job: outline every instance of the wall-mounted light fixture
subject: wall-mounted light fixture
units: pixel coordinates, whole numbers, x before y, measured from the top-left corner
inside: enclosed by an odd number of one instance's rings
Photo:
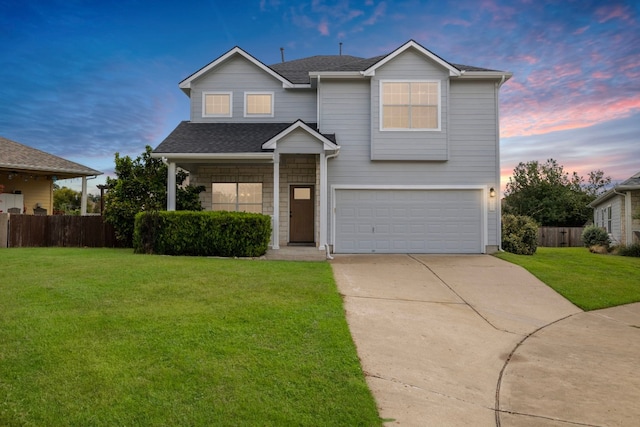
[[[496,197],[496,192],[494,188],[492,188],[494,187],[490,188],[489,192],[489,196],[492,198]]]

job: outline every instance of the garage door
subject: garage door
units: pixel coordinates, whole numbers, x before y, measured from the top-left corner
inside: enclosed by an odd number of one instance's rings
[[[362,190],[341,189],[335,191],[335,240],[334,251],[339,253],[482,253],[482,217],[481,202],[482,192],[478,190]]]

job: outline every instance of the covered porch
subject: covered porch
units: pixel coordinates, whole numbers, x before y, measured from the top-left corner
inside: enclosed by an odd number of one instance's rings
[[[153,152],[153,157],[163,157],[168,164],[168,210],[175,210],[176,204],[175,175],[177,168],[189,171],[189,184],[206,187],[199,196],[204,210],[222,210],[256,212],[271,216],[273,230],[270,245],[272,251],[286,246],[313,247],[322,252],[327,248],[328,203],[327,172],[327,161],[338,154],[339,148],[333,137],[321,134],[314,128],[299,120],[282,129],[276,134],[262,140],[259,152],[178,153],[161,152],[162,145]]]

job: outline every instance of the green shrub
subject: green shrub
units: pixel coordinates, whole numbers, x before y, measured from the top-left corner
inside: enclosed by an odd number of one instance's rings
[[[632,257],[640,257],[640,243],[636,243],[626,246],[620,246],[618,249],[618,255]]]
[[[251,257],[260,256],[266,253],[271,233],[271,220],[269,216],[258,214],[239,212],[210,211],[206,212],[184,211],[161,211],[159,212],[142,212],[136,215],[133,243],[135,252],[171,255],[213,256],[234,257]]]
[[[585,228],[582,233],[582,238],[584,246],[586,247],[597,246],[595,245],[608,247],[610,244],[610,240],[608,234],[605,229],[602,228],[595,225],[590,225]]]
[[[518,216],[510,214],[506,214],[502,216],[502,249],[515,254],[526,255],[533,255],[537,250],[538,224],[533,219],[527,216]]]

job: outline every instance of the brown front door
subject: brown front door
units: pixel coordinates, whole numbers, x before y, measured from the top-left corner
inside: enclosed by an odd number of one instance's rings
[[[290,204],[289,239],[290,243],[314,243],[314,185],[294,185],[290,187]]]

